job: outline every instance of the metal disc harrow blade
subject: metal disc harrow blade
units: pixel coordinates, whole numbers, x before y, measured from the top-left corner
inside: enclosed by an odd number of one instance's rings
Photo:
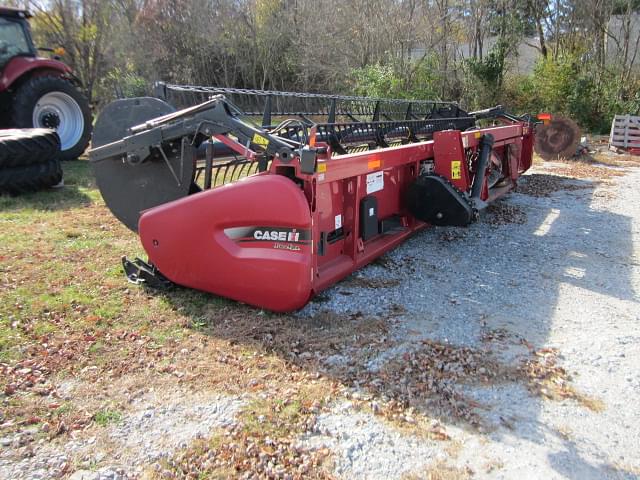
[[[195,174],[195,154],[187,141],[172,143],[169,148],[155,151],[147,158],[138,163],[132,163],[122,156],[112,157],[91,163],[97,183],[106,204],[116,217],[130,229],[134,231],[138,231],[138,221],[142,211],[189,195]],[[129,135],[129,129],[146,121],[174,112],[174,108],[159,99],[148,97],[118,100],[108,105],[96,120],[93,149],[121,139]]]

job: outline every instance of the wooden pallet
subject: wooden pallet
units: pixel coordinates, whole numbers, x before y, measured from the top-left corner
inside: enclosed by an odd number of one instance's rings
[[[624,115],[616,115],[613,120],[609,140],[609,146],[627,149],[640,149],[640,116]]]

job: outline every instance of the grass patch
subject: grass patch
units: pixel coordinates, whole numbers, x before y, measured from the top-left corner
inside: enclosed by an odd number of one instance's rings
[[[158,345],[161,346],[166,344],[171,341],[179,341],[185,337],[188,332],[180,325],[169,325],[165,327],[151,329],[149,333],[150,338]]]
[[[12,327],[8,318],[2,317],[0,320],[0,362],[11,362],[19,358],[19,353],[17,346],[21,345],[24,341],[24,334],[16,328]]]
[[[264,397],[253,401],[239,414],[238,423],[219,432],[208,440],[198,441],[164,464],[165,471],[150,473],[157,478],[172,475],[190,478],[222,478],[250,476],[261,478],[306,478],[323,479],[334,478],[330,472],[331,461],[329,449],[307,449],[296,446],[298,437],[311,429],[315,421],[315,415],[323,406],[327,387],[321,382],[311,382],[304,386],[289,390],[286,398]]]
[[[122,375],[162,362],[165,354],[170,357],[191,332],[184,329],[191,321],[190,316],[209,311],[221,303],[212,296],[177,290],[170,300],[144,289],[130,286],[125,280],[120,263],[121,255],[144,256],[138,237],[119,223],[105,206],[97,189],[87,160],[63,163],[65,187],[17,197],[0,196],[0,361],[4,362],[0,387],[12,400],[3,413],[7,419],[40,415],[42,396],[55,391],[57,382],[63,381],[68,375],[89,377],[95,391]],[[17,429],[16,423],[5,422],[8,430]],[[164,349],[158,360],[159,345]],[[88,366],[96,369],[82,372]]]
[[[54,410],[54,414],[57,416],[62,416],[72,412],[74,408],[72,403],[70,402],[65,402],[59,406]]]
[[[635,167],[640,166],[640,156],[636,155],[622,154],[614,154],[610,152],[598,152],[593,155],[593,160],[598,163],[611,166],[618,167],[625,167],[630,166]]]
[[[37,213],[68,209],[89,204],[100,199],[100,195],[96,188],[95,181],[91,172],[89,162],[85,160],[62,162],[65,188],[51,189],[14,197],[6,196],[0,196],[0,210],[7,211],[20,211],[21,216]]]
[[[104,409],[95,413],[93,417],[94,422],[99,425],[104,427],[110,424],[116,424],[122,422],[122,413],[116,410],[108,409]]]
[[[105,344],[101,341],[97,341],[91,345],[88,349],[88,353],[89,353],[94,356],[98,355],[105,351]]]
[[[273,437],[277,438],[289,435],[292,427],[296,427],[299,423],[303,421],[308,410],[302,403],[300,399],[295,398],[293,399],[255,400],[247,407],[242,416],[244,433],[248,435],[265,436]]]
[[[427,468],[424,472],[418,473],[411,473],[402,477],[403,480],[467,480],[474,477],[474,472],[468,467],[463,468],[450,465],[445,461],[436,461],[433,465]]]

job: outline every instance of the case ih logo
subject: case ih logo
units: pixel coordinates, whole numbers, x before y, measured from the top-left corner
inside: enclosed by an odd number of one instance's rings
[[[237,242],[262,242],[266,241],[273,242],[286,242],[294,244],[310,244],[311,236],[310,230],[293,228],[251,226],[253,227],[238,227],[225,229],[224,232],[229,238]]]
[[[300,238],[300,232],[294,229],[288,232],[279,230],[267,230],[263,231],[259,230],[255,230],[253,236],[257,240],[268,240],[277,241],[298,242]]]

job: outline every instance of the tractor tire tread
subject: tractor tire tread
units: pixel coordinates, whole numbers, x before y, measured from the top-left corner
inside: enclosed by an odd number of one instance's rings
[[[59,184],[62,179],[63,174],[60,161],[57,159],[52,159],[47,162],[24,166],[0,169],[0,193],[15,195],[37,191]]]
[[[20,129],[0,130],[0,168],[9,168],[25,166],[48,162],[58,157],[60,150],[60,141],[56,132],[52,130],[39,128],[37,129]]]

